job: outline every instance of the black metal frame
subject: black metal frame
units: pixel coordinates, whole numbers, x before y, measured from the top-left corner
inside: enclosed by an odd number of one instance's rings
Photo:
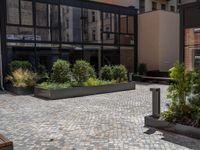
[[[29,0],[24,0],[22,1],[27,1],[32,2],[32,19],[33,24],[31,25],[23,25],[22,23],[21,8],[21,2],[22,0],[19,0],[19,24],[15,24],[7,23],[6,12],[7,11],[6,6],[6,0],[2,0],[0,1],[1,21],[1,34],[2,46],[3,66],[4,75],[6,74],[7,70],[7,63],[8,65],[7,59],[8,55],[7,50],[7,43],[30,43],[34,44],[34,50],[35,58],[37,58],[37,44],[39,43],[50,44],[58,44],[58,50],[61,51],[62,44],[66,44],[81,45],[84,51],[84,45],[97,45],[101,47],[101,59],[104,54],[103,55],[103,50],[104,46],[117,46],[114,44],[103,43],[103,38],[104,34],[110,34],[117,35],[118,37],[118,45],[119,51],[121,46],[132,47],[134,52],[134,57],[133,55],[134,61],[134,71],[137,72],[138,60],[138,15],[137,11],[138,10],[133,7],[125,7],[102,3],[85,0]],[[61,5],[65,5],[73,7],[77,7],[82,9],[89,9],[96,10],[100,11],[102,28],[101,31],[101,42],[99,43],[95,43],[85,42],[82,37],[82,42],[65,42],[62,40],[61,29],[61,18],[60,7]],[[58,27],[52,27],[51,23],[49,26],[48,21],[48,16],[47,19],[47,26],[41,26],[37,25],[36,18],[36,3],[42,3],[47,5],[56,5],[58,9]],[[7,39],[6,34],[6,29],[8,26],[11,27],[16,27],[29,28],[33,29],[34,39],[35,40],[19,40]],[[103,14],[105,13],[111,13],[116,15],[119,19],[118,18],[119,23],[118,28],[119,31],[114,32],[110,31],[111,32],[104,31],[104,27],[103,22],[104,21]],[[120,23],[121,15],[125,15],[126,17],[130,16],[134,18],[134,20],[133,33],[128,33],[128,27],[126,33],[121,33],[120,28]],[[49,41],[38,41],[36,38],[36,29],[50,29],[51,36],[51,40]],[[122,35],[126,35],[133,36],[134,40],[134,44],[120,44],[120,36]],[[57,29],[59,32],[59,40],[57,41],[52,41],[52,29]],[[128,18],[126,22],[127,28],[128,26]],[[48,13],[48,9],[46,12]]]
[[[185,29],[188,28],[196,28],[200,27],[200,23],[195,23],[194,24],[195,20],[200,20],[197,18],[192,16],[196,15],[192,12],[190,12],[190,16],[189,17],[185,15],[186,11],[191,8],[196,9],[196,7],[199,7],[198,9],[200,9],[200,5],[200,1],[195,1],[197,2],[193,2],[185,4],[179,6],[180,18],[180,54],[179,52],[180,61],[182,64],[185,60]],[[194,23],[189,23],[192,21],[190,20],[194,20],[192,22]]]

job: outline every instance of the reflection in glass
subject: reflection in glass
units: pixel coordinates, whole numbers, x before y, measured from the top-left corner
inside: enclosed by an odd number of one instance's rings
[[[19,24],[19,0],[6,0],[7,6],[7,23],[14,24]]]

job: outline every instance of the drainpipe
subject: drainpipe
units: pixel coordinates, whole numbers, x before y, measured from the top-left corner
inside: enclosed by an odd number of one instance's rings
[[[2,64],[2,55],[0,55],[0,60],[1,58],[0,65],[0,73],[1,77],[0,81],[1,79],[0,84],[1,90],[4,91],[5,89],[4,88],[3,81],[3,77]]]
[[[2,68],[3,70],[2,66],[3,68],[2,61],[2,52],[1,41],[1,37],[0,38],[0,87],[2,91],[4,91],[3,80],[3,71]],[[1,35],[1,31],[0,34]]]

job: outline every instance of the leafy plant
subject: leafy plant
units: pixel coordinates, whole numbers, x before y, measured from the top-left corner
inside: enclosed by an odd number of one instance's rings
[[[142,63],[142,64],[139,65],[138,69],[139,75],[146,75],[147,73],[147,65]]]
[[[67,61],[59,59],[60,60],[58,60],[53,64],[52,71],[51,80],[54,82],[58,83],[62,83],[69,82],[71,79],[71,74],[70,63]]]
[[[87,62],[82,60],[77,60],[74,65],[73,68],[73,75],[76,81],[80,83],[85,81],[89,78],[96,78],[95,71],[93,67]]]
[[[36,85],[37,79],[37,74],[33,72],[26,69],[18,68],[20,69],[17,69],[10,74],[12,75],[8,75],[6,79],[11,82],[13,86],[18,87],[30,87]]]
[[[38,84],[38,88],[39,87],[46,89],[59,89],[71,87],[70,83],[58,83],[48,82],[44,82],[40,84]]]
[[[103,80],[105,80],[109,81],[113,80],[113,73],[112,66],[104,65],[106,66],[102,67],[100,73],[101,71],[101,76]]]
[[[120,83],[121,82],[127,81],[128,77],[127,79],[127,68],[126,70],[125,66],[121,65],[115,65],[117,66],[113,66],[113,76],[114,80],[115,80]]]
[[[83,86],[95,86],[102,85],[111,84],[115,82],[113,81],[109,81],[99,80],[94,78],[91,78],[87,79],[84,83],[83,81]]]
[[[191,73],[186,71],[184,64],[180,64],[176,63],[173,68],[170,69],[170,78],[174,80],[175,82],[170,85],[168,90],[169,92],[168,97],[172,99],[172,107],[177,106],[178,106],[183,109],[185,109],[184,108],[186,104],[186,97],[190,95],[191,90],[192,86],[192,75]]]
[[[11,61],[11,63],[9,65],[9,71],[12,72],[20,68],[25,69],[31,70],[32,66],[31,63],[27,62],[29,61],[25,61],[13,60],[15,61]]]
[[[186,103],[187,102],[186,97],[190,95],[191,94],[192,86],[192,77],[193,77],[191,72],[187,72],[185,68],[184,64],[180,64],[176,63],[173,68],[170,69],[170,78],[174,80],[175,82],[171,84],[170,85],[168,89],[169,94],[168,95],[168,99],[169,97],[172,101],[171,104],[168,109],[168,110],[162,113],[161,112],[161,117],[168,121],[178,123],[176,122],[181,123],[186,125],[190,125],[192,124],[194,120],[192,119],[194,114],[194,110],[191,106],[190,104]]]

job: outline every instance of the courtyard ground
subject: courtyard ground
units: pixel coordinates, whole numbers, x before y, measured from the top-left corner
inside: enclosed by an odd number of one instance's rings
[[[161,150],[169,150],[200,149],[200,141],[198,140],[175,134],[145,127],[144,126],[144,116],[150,114],[151,114],[151,92],[148,90],[152,87],[160,87],[162,92],[162,110],[165,109],[165,105],[168,101],[166,98],[167,85],[145,84],[137,84],[136,89],[137,90],[98,95],[83,97],[51,101],[42,100],[31,96],[15,96],[8,94],[0,94],[0,132],[13,141],[15,150],[66,150],[71,149],[76,150],[91,150],[95,149],[104,150],[139,150],[152,150],[156,149]]]

